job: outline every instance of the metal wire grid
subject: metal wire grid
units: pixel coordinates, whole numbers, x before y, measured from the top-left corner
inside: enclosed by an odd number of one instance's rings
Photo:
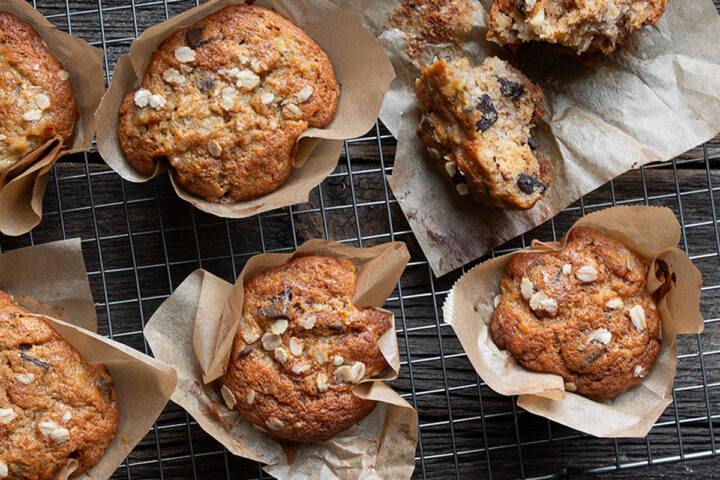
[[[414,256],[387,305],[395,312],[403,368],[393,386],[418,409],[420,416],[415,478],[554,478],[579,472],[602,472],[717,455],[716,436],[720,428],[720,345],[709,340],[720,331],[719,301],[720,277],[720,246],[716,202],[720,202],[717,170],[710,168],[720,157],[705,146],[696,155],[628,173],[582,199],[549,222],[493,252],[495,256],[524,247],[531,238],[557,239],[576,219],[588,212],[614,205],[662,205],[674,209],[684,229],[681,244],[702,271],[704,281],[702,305],[707,334],[679,339],[679,371],[673,391],[674,401],[645,440],[598,440],[517,409],[514,399],[495,394],[474,373],[451,329],[442,322],[440,308],[450,288],[465,269],[438,279],[433,276],[384,178],[391,172],[393,139],[379,124],[363,138],[347,141],[337,170],[312,193],[310,202],[242,220],[225,220],[203,214],[177,198],[165,177],[138,186],[121,180],[94,154],[76,155],[54,169],[46,197],[44,222],[30,234],[17,238],[0,237],[0,251],[80,235],[99,316],[100,333],[148,353],[142,333],[146,320],[189,272],[201,266],[231,282],[251,255],[269,251],[288,252],[310,237],[323,237],[364,247],[395,239],[407,242]],[[230,455],[177,406],[169,405],[140,445],[112,478],[268,478],[257,464]],[[108,80],[113,65],[141,30],[195,5],[185,1],[118,2],[66,2],[40,5],[38,9],[60,28],[78,35],[106,50],[105,66]],[[592,456],[579,463],[577,452],[592,452]]]

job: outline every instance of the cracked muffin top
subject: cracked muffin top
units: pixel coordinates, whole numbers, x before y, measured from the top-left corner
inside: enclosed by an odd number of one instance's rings
[[[0,479],[17,480],[53,480],[63,468],[73,463],[78,464],[72,475],[78,475],[97,463],[114,437],[118,426],[118,394],[105,365],[89,365],[77,350],[61,337],[59,333],[44,320],[29,314],[19,307],[8,293],[0,291],[0,407]]]
[[[611,398],[640,383],[654,363],[661,346],[661,324],[655,301],[646,291],[647,264],[619,242],[592,228],[578,226],[569,233],[566,246],[559,251],[522,253],[515,255],[507,266],[500,282],[500,295],[495,299],[496,307],[491,323],[492,338],[499,348],[508,350],[520,364],[534,371],[558,374],[565,379],[565,390],[597,398]]]
[[[300,442],[324,441],[360,421],[375,407],[375,402],[359,398],[353,394],[353,387],[361,381],[377,375],[389,367],[376,342],[391,326],[391,314],[372,308],[357,308],[352,303],[357,277],[357,268],[351,261],[327,256],[308,255],[295,257],[286,264],[254,275],[245,283],[243,314],[234,342],[227,371],[220,381],[221,394],[229,408],[235,408],[256,427],[277,438]]]
[[[128,161],[142,173],[153,173],[160,159],[168,160],[178,182],[186,191],[212,202],[238,202],[266,195],[281,186],[289,177],[297,149],[297,138],[309,127],[323,128],[329,124],[336,110],[339,92],[331,62],[325,53],[310,37],[289,21],[272,11],[258,6],[230,5],[165,39],[154,54],[139,88],[128,93],[120,108],[119,139]]]
[[[21,159],[41,146],[52,137],[60,135],[65,143],[70,141],[78,115],[77,106],[69,75],[60,63],[49,51],[42,39],[30,25],[6,12],[0,12],[0,177]]]
[[[669,0],[496,0],[489,15],[487,39],[502,45],[518,45],[524,42],[535,41],[542,41],[568,47],[579,53],[601,51],[606,55],[611,53],[619,46],[625,45],[632,32],[645,26],[657,23],[662,16]]]
[[[499,208],[528,209],[543,197],[551,181],[551,165],[545,156],[536,152],[537,147],[532,135],[535,122],[544,112],[541,103],[543,98],[542,91],[521,72],[497,57],[487,57],[482,65],[472,68],[466,58],[451,60],[441,58],[424,68],[421,76],[416,82],[416,94],[422,116],[417,132],[441,173],[453,182],[460,196],[470,195],[478,202]]]

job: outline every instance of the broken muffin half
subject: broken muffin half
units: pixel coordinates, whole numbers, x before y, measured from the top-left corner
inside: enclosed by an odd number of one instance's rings
[[[479,202],[494,207],[516,209],[529,209],[544,196],[551,181],[551,167],[547,158],[538,152],[532,133],[536,121],[545,113],[541,105],[543,97],[541,90],[521,72],[497,57],[489,57],[478,67],[471,67],[467,59],[438,59],[432,64],[425,67],[416,83],[416,93],[422,115],[418,133],[440,171],[453,182],[460,196],[470,195]]]

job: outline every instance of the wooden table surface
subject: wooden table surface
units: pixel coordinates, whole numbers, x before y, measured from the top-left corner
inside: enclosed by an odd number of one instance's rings
[[[681,244],[702,272],[704,284],[701,309],[707,324],[704,335],[679,337],[679,360],[674,400],[646,439],[596,439],[517,409],[513,398],[500,396],[479,381],[450,327],[443,324],[439,310],[451,286],[463,272],[459,270],[438,279],[433,276],[383,176],[392,171],[395,140],[379,125],[365,137],[348,142],[335,172],[312,192],[309,202],[247,219],[230,221],[203,214],[177,198],[165,176],[144,184],[128,184],[106,167],[96,153],[68,156],[57,165],[45,196],[43,221],[32,233],[15,238],[0,236],[0,251],[66,238],[80,237],[99,317],[100,332],[137,349],[147,351],[140,329],[160,304],[189,273],[201,267],[231,282],[251,255],[265,251],[290,251],[307,239],[323,237],[365,247],[395,239],[407,242],[413,257],[387,307],[396,313],[398,338],[403,362],[400,377],[391,385],[419,409],[420,438],[414,478],[600,478],[669,477],[720,478],[717,446],[720,442],[720,242],[716,212],[720,205],[720,137],[687,153],[672,162],[631,171],[585,197],[542,226],[503,246],[498,252],[521,247],[534,238],[551,239],[561,236],[582,214],[617,204],[666,206],[674,210],[685,227]],[[208,479],[268,478],[255,463],[229,455],[176,405],[169,404],[154,427],[112,478],[141,479]],[[38,2],[38,9],[66,32],[69,18],[72,33],[106,49],[108,72],[141,30],[193,6],[194,2],[135,1],[134,13],[128,0],[66,2],[50,0]]]

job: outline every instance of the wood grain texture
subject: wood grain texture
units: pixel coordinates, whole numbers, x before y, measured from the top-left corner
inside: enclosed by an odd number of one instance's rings
[[[125,183],[105,166],[97,154],[75,155],[61,160],[48,187],[43,222],[29,235],[13,238],[0,236],[0,251],[75,236],[83,237],[83,248],[99,317],[100,333],[147,352],[140,329],[165,298],[195,269],[201,267],[231,282],[251,255],[267,250],[288,251],[309,238],[324,237],[366,247],[393,239],[407,242],[413,259],[387,306],[396,313],[398,337],[403,362],[399,378],[391,385],[417,406],[420,416],[421,445],[418,449],[415,478],[517,478],[538,476],[552,478],[719,478],[717,448],[720,443],[720,255],[715,212],[720,206],[720,137],[706,144],[707,158],[701,146],[681,156],[677,162],[629,172],[585,197],[549,222],[501,247],[499,253],[528,244],[533,237],[548,240],[561,236],[583,213],[618,204],[667,206],[681,216],[687,231],[679,247],[686,248],[702,272],[705,289],[700,305],[707,322],[704,335],[681,337],[675,401],[646,439],[597,440],[517,409],[512,399],[495,394],[477,378],[451,329],[443,324],[439,309],[461,270],[439,278],[433,277],[398,205],[387,188],[381,166],[390,172],[396,144],[381,127],[381,151],[374,130],[367,139],[350,143],[334,174],[311,193],[310,202],[247,219],[227,221],[203,214],[177,198],[165,176],[144,184]],[[176,405],[169,404],[152,430],[113,477],[117,479],[218,479],[267,478],[256,463],[228,455]],[[72,33],[101,46],[104,32],[109,72],[137,32],[195,5],[192,1],[135,3],[134,11],[127,0],[81,0],[70,4]],[[69,30],[65,2],[45,0],[38,6],[60,29]],[[632,465],[696,455],[708,456],[702,459],[594,474],[584,473],[589,469],[614,469],[617,464]]]

